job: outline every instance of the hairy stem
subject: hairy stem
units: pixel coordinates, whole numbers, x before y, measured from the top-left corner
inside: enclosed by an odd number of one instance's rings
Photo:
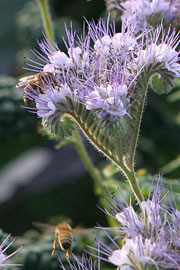
[[[37,0],[38,3],[40,8],[41,16],[43,24],[43,25],[45,32],[46,35],[50,42],[51,41],[55,41],[55,38],[53,24],[51,18],[51,17],[48,4],[48,0]]]
[[[125,175],[128,180],[131,187],[132,192],[133,191],[136,198],[138,202],[138,203],[143,201],[144,199],[143,195],[141,191],[138,183],[136,177],[135,173],[132,169],[132,171],[130,171],[125,167],[121,168],[123,171]]]

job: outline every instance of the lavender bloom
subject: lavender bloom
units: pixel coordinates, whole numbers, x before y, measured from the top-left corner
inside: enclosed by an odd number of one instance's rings
[[[58,90],[55,89],[50,86],[46,91],[44,94],[40,94],[36,96],[35,97],[35,101],[37,110],[37,114],[39,117],[48,118],[46,119],[53,118],[57,118],[61,116],[64,111],[65,113],[66,109],[64,106],[65,102],[65,97],[71,96],[72,94],[70,89],[68,85],[64,84],[65,85],[61,84]]]
[[[37,114],[39,117],[43,117],[48,118],[54,114],[56,113],[57,109],[57,104],[60,103],[60,105],[63,101],[61,96],[59,92],[60,91],[58,91],[54,89],[48,89],[46,93],[47,94],[39,94],[35,99],[37,110]]]
[[[89,110],[95,109],[101,110],[99,114],[100,119],[101,118],[105,118],[109,113],[111,116],[111,121],[115,121],[118,116],[122,116],[126,114],[127,114],[127,112],[123,103],[123,95],[125,99],[128,91],[127,86],[127,85],[123,84],[125,85],[119,85],[114,87],[111,85],[107,85],[107,88],[103,85],[97,86],[93,91],[89,93],[88,98],[86,104],[86,108]]]
[[[117,269],[130,270],[146,270],[157,269],[161,270],[166,269],[179,269],[180,263],[180,212],[177,208],[170,207],[163,201],[162,197],[167,197],[163,187],[163,183],[158,182],[153,193],[149,195],[148,200],[140,202],[140,209],[138,214],[131,205],[124,206],[113,194],[112,198],[116,201],[117,207],[114,206],[114,202],[112,202],[112,209],[115,215],[115,219],[120,223],[119,234],[118,238],[124,239],[122,242],[122,246],[120,247],[112,240],[115,245],[115,251],[112,250],[100,241],[100,249],[102,253],[107,255],[109,262],[119,267]],[[106,260],[106,258],[101,257],[102,259]]]
[[[157,28],[154,33],[146,31],[139,37],[135,37],[134,30],[136,25],[134,20],[127,25],[124,22],[121,33],[116,33],[115,25],[106,25],[104,21],[100,20],[97,25],[93,22],[88,24],[88,34],[83,38],[76,36],[72,29],[67,31],[68,42],[64,42],[67,48],[67,55],[59,49],[56,43],[51,43],[46,39],[39,43],[41,52],[34,50],[33,53],[41,60],[41,64],[28,58],[28,68],[42,74],[42,79],[39,84],[26,83],[24,89],[25,95],[30,97],[35,103],[38,116],[49,121],[49,119],[54,119],[63,113],[68,113],[72,116],[78,114],[76,110],[80,103],[86,111],[87,110],[91,112],[101,120],[115,122],[123,116],[131,117],[131,101],[134,97],[134,89],[135,91],[138,76],[146,69],[151,66],[156,66],[157,63],[166,70],[170,72],[172,78],[180,77],[180,69],[178,53],[175,50],[179,43],[178,37],[174,31],[171,35],[168,33],[164,34],[162,27]],[[32,89],[38,88],[38,91],[32,91]],[[161,37],[162,42],[158,43]],[[51,77],[47,79],[46,76]]]
[[[152,266],[153,265],[158,266],[158,263],[156,263],[156,260],[161,260],[163,256],[163,251],[167,252],[167,249],[165,245],[164,247],[164,243],[158,244],[154,242],[154,243],[149,239],[143,239],[142,235],[138,235],[140,236],[135,237],[135,239],[127,239],[125,243],[121,249],[119,250],[115,250],[112,255],[112,256],[109,257],[109,261],[117,266],[122,268],[123,269],[135,269],[149,269],[147,268],[143,268],[148,265]]]
[[[165,69],[173,73],[178,77],[180,76],[180,64],[178,64],[180,57],[179,59],[179,54],[176,50],[177,47],[179,43],[179,37],[178,33],[177,36],[174,30],[170,36],[169,34],[169,37],[165,36],[161,29],[161,27],[159,27],[154,34],[149,45],[148,45],[146,49],[141,50],[138,59],[138,65],[140,66],[147,65],[145,66],[150,66],[151,64],[155,65],[159,63],[163,64]],[[160,39],[160,36],[162,32],[161,44],[157,44],[157,40]]]
[[[0,269],[4,268],[6,266],[20,266],[22,265],[14,264],[6,264],[5,261],[7,260],[18,252],[19,252],[22,247],[21,247],[9,255],[8,255],[5,253],[8,248],[14,243],[15,239],[14,239],[9,243],[8,243],[10,239],[10,234],[3,242],[0,246]]]
[[[154,26],[158,23],[163,19],[169,22],[169,23],[175,20],[179,17],[180,9],[180,5],[179,0],[137,0],[139,1],[133,0],[106,0],[106,1],[108,5],[112,5],[112,7],[119,9],[122,13],[122,20],[126,21],[130,21],[132,17],[137,19],[137,25],[136,30],[137,32],[142,31],[148,27],[149,23]]]

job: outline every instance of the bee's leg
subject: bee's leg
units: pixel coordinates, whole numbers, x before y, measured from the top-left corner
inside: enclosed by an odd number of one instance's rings
[[[53,243],[53,249],[51,255],[51,257],[54,255],[58,242],[56,238]]]
[[[66,252],[66,256],[67,262],[69,260],[70,254],[71,252],[69,248]]]

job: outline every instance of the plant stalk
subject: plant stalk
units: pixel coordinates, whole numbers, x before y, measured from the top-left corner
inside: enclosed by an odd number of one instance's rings
[[[138,202],[139,203],[143,201],[144,199],[144,197],[142,193],[138,183],[137,180],[134,170],[130,171],[125,167],[120,167],[123,171],[131,187],[132,192],[133,191],[136,198]]]
[[[43,24],[43,27],[45,31],[46,37],[47,37],[49,41],[55,41],[55,37],[53,25],[51,18],[51,17],[48,4],[48,0],[37,0],[38,3],[40,8],[41,16]]]

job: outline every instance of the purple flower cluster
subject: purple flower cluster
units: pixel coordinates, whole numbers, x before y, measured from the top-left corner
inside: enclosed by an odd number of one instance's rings
[[[180,11],[180,4],[179,0],[106,0],[107,4],[112,5],[116,8],[120,10],[122,13],[122,20],[126,21],[130,21],[132,18],[136,18],[137,22],[136,32],[142,31],[148,27],[149,25],[150,17],[152,16],[156,16],[157,14],[158,21],[160,17],[160,20],[164,19],[170,22],[174,21],[175,19],[179,17]]]
[[[171,204],[169,206],[165,204],[164,199],[168,199],[168,195],[163,192],[163,183],[158,182],[152,195],[151,194],[147,200],[140,203],[140,210],[135,212],[133,206],[129,205],[125,206],[117,200],[117,199],[113,194],[113,198],[118,206],[115,208],[112,202],[112,208],[114,212],[116,220],[120,223],[119,232],[119,238],[124,239],[122,247],[120,247],[113,241],[117,247],[114,251],[107,247],[102,243],[100,243],[103,254],[106,254],[110,262],[118,267],[118,269],[128,270],[132,269],[136,270],[140,269],[144,270],[157,269],[179,269],[180,263],[180,211],[176,209]]]
[[[171,72],[174,78],[180,76],[180,67],[178,54],[175,50],[179,42],[178,36],[174,32],[165,34],[161,26],[154,31],[145,31],[138,37],[135,36],[136,21],[134,20],[127,25],[123,24],[121,32],[116,33],[115,24],[110,25],[103,20],[99,20],[97,24],[93,22],[88,24],[88,34],[84,37],[78,37],[72,29],[67,31],[67,37],[68,41],[65,44],[67,48],[67,54],[61,51],[55,43],[50,42],[46,39],[39,43],[41,53],[34,49],[33,52],[37,58],[41,60],[41,64],[28,58],[28,68],[37,72],[42,75],[41,84],[39,85],[30,83],[23,85],[24,89],[24,95],[35,102],[37,114],[38,116],[48,120],[57,119],[65,112],[73,115],[73,110],[78,104],[82,104],[85,110],[90,111],[102,119],[112,122],[126,115],[130,116],[131,101],[139,74],[152,65],[160,63],[163,68]],[[38,87],[38,92],[34,90],[34,85]],[[158,42],[161,38],[161,43]]]

